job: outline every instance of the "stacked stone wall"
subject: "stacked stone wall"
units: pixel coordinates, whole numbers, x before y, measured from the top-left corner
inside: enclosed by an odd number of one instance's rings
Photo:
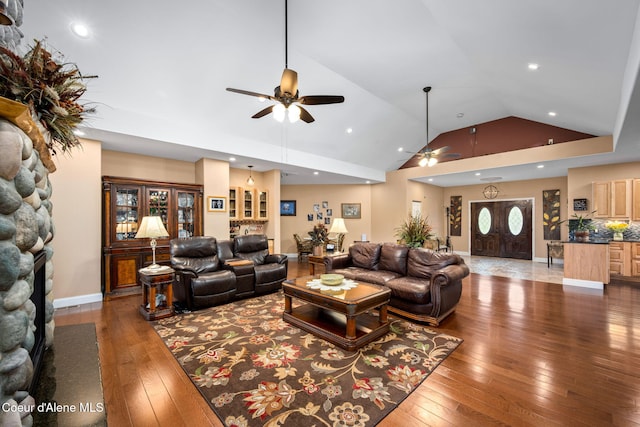
[[[52,190],[49,180],[49,174],[31,140],[21,129],[5,119],[0,119],[0,405],[33,404],[33,398],[28,392],[33,374],[33,366],[29,353],[35,342],[35,306],[30,298],[34,288],[34,255],[44,249],[46,256],[45,346],[49,346],[53,343],[54,314],[52,289],[53,279],[52,248],[50,244],[54,231],[51,215],[52,207],[50,198]],[[32,418],[29,412],[0,411],[0,425],[30,425]]]

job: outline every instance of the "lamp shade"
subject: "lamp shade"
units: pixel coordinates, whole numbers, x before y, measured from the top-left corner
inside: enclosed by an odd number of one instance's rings
[[[169,234],[165,228],[163,223],[161,217],[157,216],[145,216],[142,220],[140,227],[135,237],[136,238],[151,238],[153,239],[161,237],[168,237]]]
[[[333,221],[332,225],[329,231],[329,233],[337,233],[341,234],[341,233],[345,234],[348,233],[345,223],[343,218],[334,218]]]

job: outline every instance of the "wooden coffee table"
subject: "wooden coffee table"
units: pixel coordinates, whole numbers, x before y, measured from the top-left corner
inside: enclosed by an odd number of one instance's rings
[[[285,297],[285,309],[282,317],[287,322],[349,351],[353,351],[385,335],[389,329],[389,325],[387,317],[387,306],[390,296],[390,290],[386,287],[359,281],[357,287],[339,293],[335,291],[330,294],[307,287],[307,282],[317,276],[307,276],[291,280],[284,281],[282,285]],[[294,297],[308,303],[294,308],[291,301]],[[373,309],[379,309],[378,317],[365,313]]]

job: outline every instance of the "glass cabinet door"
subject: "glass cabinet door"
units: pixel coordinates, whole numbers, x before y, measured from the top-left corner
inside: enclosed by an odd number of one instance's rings
[[[194,213],[195,205],[195,194],[192,192],[188,192],[178,191],[177,196],[178,201],[177,214],[177,234],[178,238],[185,238],[193,236],[195,229],[195,217]]]
[[[243,214],[242,219],[254,219],[254,194],[252,190],[243,190]]]
[[[167,230],[171,236],[171,228],[168,223],[169,219],[169,190],[159,189],[149,189],[147,195],[147,207],[150,216],[160,216],[164,225],[166,230]]]
[[[116,214],[115,240],[125,240],[134,239],[138,228],[139,189],[135,188],[128,188],[118,187],[115,192],[116,198],[115,210]]]
[[[257,214],[256,219],[263,220],[268,220],[268,192],[265,190],[256,190],[256,194],[257,206],[256,211]]]
[[[229,191],[229,218],[232,219],[238,219],[239,217],[237,204],[238,200],[238,193],[239,193],[237,188],[230,188]]]

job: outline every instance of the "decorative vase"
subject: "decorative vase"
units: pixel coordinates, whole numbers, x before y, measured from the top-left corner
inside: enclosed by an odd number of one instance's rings
[[[316,246],[313,246],[313,256],[322,256],[323,251],[323,247],[320,245]]]
[[[613,240],[618,241],[622,241],[623,239],[623,233],[621,232],[614,232],[613,239]]]

